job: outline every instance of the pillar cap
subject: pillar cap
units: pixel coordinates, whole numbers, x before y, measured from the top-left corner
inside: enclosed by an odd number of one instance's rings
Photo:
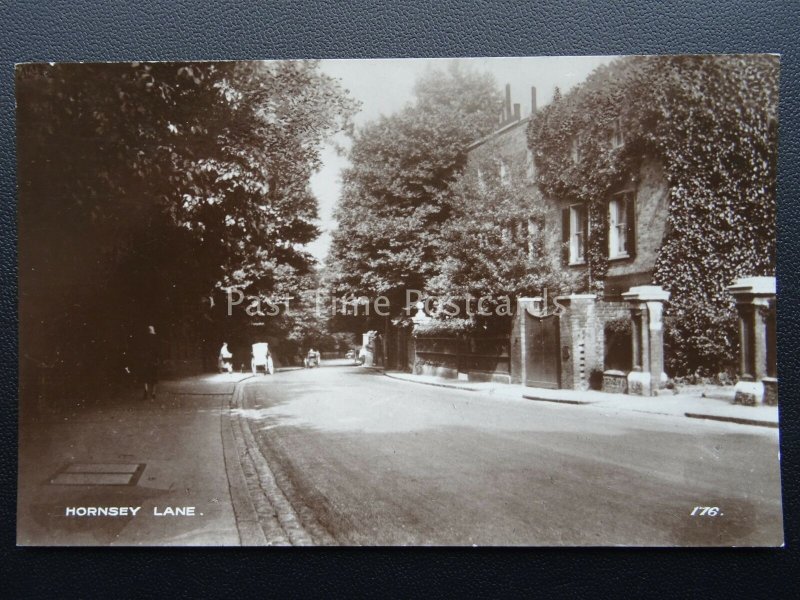
[[[656,301],[665,302],[669,300],[670,296],[670,293],[664,290],[661,286],[653,285],[644,285],[642,286],[635,286],[630,288],[629,291],[622,294],[623,298],[628,301],[641,301],[639,302]]]
[[[419,324],[427,322],[433,319],[424,310],[424,303],[420,301],[414,307],[418,310],[415,314],[411,319],[413,324]]]
[[[725,288],[733,295],[747,294],[760,295],[776,295],[776,281],[775,277],[765,276],[759,276],[757,277],[746,277],[737,279],[734,284]]]

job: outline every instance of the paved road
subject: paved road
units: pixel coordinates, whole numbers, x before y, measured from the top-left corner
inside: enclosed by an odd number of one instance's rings
[[[308,543],[473,545],[780,545],[782,536],[777,430],[623,411],[484,397],[469,391],[452,390],[393,380],[369,369],[340,365],[253,379],[245,383],[238,416],[274,476],[284,506],[274,508],[285,525],[287,505],[293,526],[303,528]],[[719,506],[720,516],[689,516],[694,506]]]

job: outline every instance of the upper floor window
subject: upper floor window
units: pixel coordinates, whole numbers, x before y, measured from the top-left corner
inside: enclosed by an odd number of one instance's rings
[[[583,204],[576,204],[564,209],[562,213],[562,246],[564,250],[564,260],[570,265],[584,264],[586,261],[586,251],[588,239],[588,215],[586,206]]]
[[[526,243],[528,260],[532,261],[536,259],[540,252],[540,243],[541,232],[544,228],[544,223],[530,217],[525,224],[526,230]]]
[[[610,259],[632,257],[634,253],[635,240],[634,236],[635,196],[634,191],[626,191],[614,195],[608,203],[608,221],[609,225],[608,236],[608,255]]]
[[[477,181],[478,189],[482,192],[486,192],[487,187],[483,171],[479,167],[477,170]]]
[[[530,180],[534,179],[535,175],[535,165],[533,152],[531,149],[527,149],[526,156],[526,177]]]
[[[623,145],[625,140],[624,131],[622,127],[621,119],[618,117],[613,121],[612,128],[611,137],[610,139],[612,148],[618,148]]]
[[[571,142],[571,155],[572,161],[576,164],[580,162],[582,158],[581,145],[581,141],[580,136],[577,135],[572,137]]]
[[[511,176],[509,167],[506,162],[501,160],[499,166],[499,175],[500,181],[502,185],[509,185],[511,182]]]

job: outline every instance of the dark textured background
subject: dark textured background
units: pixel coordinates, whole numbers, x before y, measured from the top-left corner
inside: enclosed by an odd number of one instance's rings
[[[2,469],[0,473],[1,577],[8,597],[128,596],[273,595],[293,590],[304,595],[328,595],[344,584],[357,593],[444,594],[496,595],[513,592],[552,592],[565,597],[640,595],[755,597],[796,589],[798,560],[798,362],[794,340],[798,321],[797,234],[800,192],[798,163],[800,3],[788,1],[700,1],[629,2],[562,0],[534,3],[504,0],[378,2],[320,1],[205,2],[194,0],[26,1],[0,0],[0,329]],[[16,244],[13,63],[25,61],[66,61],[338,57],[475,56],[710,52],[777,52],[782,54],[781,127],[779,178],[779,349],[786,550],[498,549],[150,549],[15,549],[16,414]]]

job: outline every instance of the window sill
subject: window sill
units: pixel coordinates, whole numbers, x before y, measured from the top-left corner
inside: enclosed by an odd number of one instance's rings
[[[569,262],[568,265],[569,267],[586,266],[586,264],[587,264],[585,260],[581,260],[579,261]]]
[[[620,254],[613,256],[611,256],[607,259],[610,261],[620,261],[627,260],[632,258],[629,254],[625,253],[626,254]]]

